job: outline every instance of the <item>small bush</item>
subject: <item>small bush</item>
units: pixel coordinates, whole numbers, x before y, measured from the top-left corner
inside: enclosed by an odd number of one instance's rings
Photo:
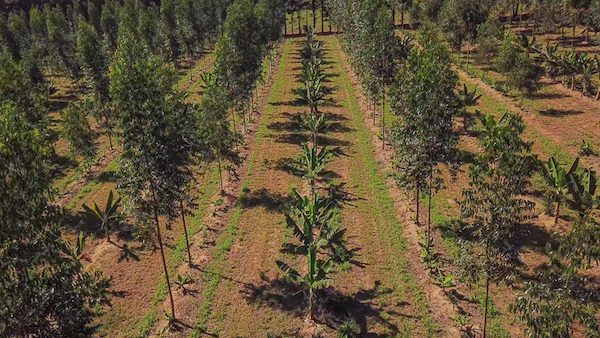
[[[352,318],[348,318],[348,319],[344,321],[338,329],[338,333],[337,337],[340,338],[355,338],[359,337],[360,333],[360,328],[357,322]]]

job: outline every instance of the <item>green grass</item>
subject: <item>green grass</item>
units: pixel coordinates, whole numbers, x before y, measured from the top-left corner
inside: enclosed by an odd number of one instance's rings
[[[255,143],[254,150],[248,160],[247,176],[242,183],[242,192],[237,202],[230,215],[226,233],[219,238],[215,251],[212,254],[212,260],[207,269],[204,279],[206,285],[203,292],[204,300],[200,306],[200,310],[193,330],[191,334],[192,337],[201,337],[207,328],[206,326],[212,312],[212,307],[215,295],[222,279],[222,272],[224,271],[228,253],[237,236],[243,209],[242,202],[252,183],[252,175],[255,167],[260,145],[269,132],[267,125],[275,108],[271,105],[267,105],[261,117],[258,129],[255,138]],[[290,51],[292,44],[290,42],[283,44],[283,51],[277,72],[282,75],[289,62]],[[277,95],[285,85],[286,79],[281,76],[277,76],[271,88],[268,100],[270,102],[275,101]]]
[[[406,253],[407,244],[402,234],[402,226],[396,215],[396,208],[388,190],[386,182],[387,174],[380,171],[374,154],[373,145],[371,141],[371,134],[366,125],[364,114],[361,112],[355,92],[347,73],[341,64],[337,63],[335,72],[341,74],[335,84],[345,91],[349,99],[344,103],[348,108],[357,127],[355,132],[357,139],[356,145],[361,156],[368,180],[367,182],[362,181],[361,168],[355,167],[351,174],[352,184],[358,186],[372,187],[375,200],[368,202],[360,202],[363,208],[369,210],[381,220],[388,220],[390,232],[382,235],[389,239],[396,252]],[[436,336],[440,329],[430,316],[428,303],[424,294],[414,279],[407,270],[408,263],[406,255],[399,255],[390,260],[388,268],[394,278],[398,278],[400,283],[405,284],[413,299],[417,313],[425,328],[427,336]],[[410,325],[404,329],[410,330]],[[335,39],[336,44],[340,43]]]

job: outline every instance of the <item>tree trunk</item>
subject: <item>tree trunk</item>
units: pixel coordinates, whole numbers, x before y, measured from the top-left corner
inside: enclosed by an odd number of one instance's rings
[[[485,291],[485,297],[484,301],[485,301],[484,310],[484,314],[483,333],[483,338],[487,338],[487,321],[488,313],[489,293],[489,272],[486,266],[486,277],[485,284],[486,282]]]
[[[417,179],[416,188],[416,224],[419,225],[420,225],[420,183],[419,179]]]
[[[557,201],[556,207],[555,210],[555,215],[554,224],[555,226],[558,225],[560,209],[560,201]]]
[[[293,11],[290,15],[291,32],[292,35],[294,35],[294,24],[295,24],[294,20],[294,16],[293,13],[294,15]]]
[[[312,8],[313,23],[313,27],[315,30],[316,32],[316,19],[315,4],[315,0],[312,0],[312,4],[311,2]]]
[[[595,99],[598,100],[600,99],[600,85],[599,87],[596,94]]]
[[[401,12],[401,30],[405,29],[404,28],[404,4],[401,4],[401,8],[400,6]]]
[[[103,227],[105,228],[105,232],[106,242],[110,242],[109,243],[111,242],[110,235],[109,231],[108,226]]]
[[[574,16],[573,20],[572,35],[571,48],[572,46],[573,52],[575,49],[575,45],[576,31],[576,27],[578,19],[578,13],[575,13]]]
[[[217,155],[218,164],[218,168],[220,181],[220,187],[221,195],[224,191],[223,180],[222,173],[221,156],[219,155],[221,154]]]
[[[324,31],[324,0],[321,0],[321,33],[325,32]]]
[[[181,215],[184,231],[188,256],[188,265],[191,269],[192,265],[192,260],[190,247],[188,233],[186,222],[184,205],[182,200],[180,200],[180,203]]]
[[[154,218],[157,234],[157,239],[158,239],[161,256],[165,277],[168,291],[170,300],[171,312],[171,320],[175,320],[175,313],[174,302],[171,287],[168,270],[166,263],[164,251],[160,229],[159,222],[155,192],[154,184],[151,185],[153,205]]]
[[[426,247],[428,251],[430,247],[431,237],[431,211],[432,191],[432,186],[433,170],[431,169],[429,177],[428,198],[428,215],[427,226]]]
[[[301,24],[300,9],[298,9],[297,14],[298,31],[298,34],[302,34]]]
[[[385,149],[385,85],[383,86],[382,105],[382,149]]]
[[[314,297],[313,290],[311,287],[309,290],[309,307],[308,312],[309,310],[309,316],[310,320],[314,322],[316,319],[315,312],[314,314],[313,299]]]
[[[396,16],[396,12],[395,7],[396,6],[392,5],[392,22],[395,30],[396,25],[396,21],[395,20]]]
[[[287,36],[287,13],[285,13],[284,16],[285,16],[284,31],[284,37]]]
[[[107,129],[107,133],[109,140],[109,146],[111,150],[113,149],[112,134],[112,128],[110,127],[110,123],[108,114],[106,112],[104,115],[105,121],[105,125]]]

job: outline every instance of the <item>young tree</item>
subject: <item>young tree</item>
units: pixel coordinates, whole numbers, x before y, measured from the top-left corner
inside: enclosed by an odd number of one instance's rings
[[[536,91],[538,87],[538,82],[542,74],[539,67],[529,56],[526,50],[521,46],[513,35],[507,34],[504,40],[497,56],[494,60],[495,66],[498,70],[506,76],[508,84],[518,89],[531,93]]]
[[[455,151],[457,136],[453,129],[453,119],[458,113],[454,91],[458,78],[452,69],[448,52],[431,32],[425,32],[422,42],[423,50],[414,48],[410,51],[405,67],[398,77],[398,81],[392,91],[392,110],[399,119],[394,132],[394,140],[400,183],[407,188],[417,188],[417,201],[422,188],[426,186],[428,191],[428,216],[426,240],[426,248],[429,249],[431,220],[431,200],[434,188],[440,182],[435,177],[437,164],[450,162]]]
[[[568,186],[569,181],[568,177],[572,175],[576,172],[580,158],[576,158],[568,169],[563,168],[554,157],[550,157],[547,162],[545,167],[542,167],[543,171],[543,175],[550,189],[549,193],[552,201],[556,203],[554,223],[557,226],[559,218],[561,204],[566,200],[569,191]]]
[[[96,147],[94,139],[94,134],[89,125],[87,118],[89,113],[86,109],[86,102],[78,102],[76,103],[70,103],[61,113],[60,131],[63,138],[65,138],[69,144],[70,150],[73,156],[82,156],[87,166],[89,166],[93,160],[96,154]]]
[[[186,174],[182,165],[190,155],[190,144],[194,137],[191,133],[190,125],[195,125],[189,109],[183,104],[182,97],[174,90],[177,80],[174,70],[164,62],[162,58],[152,54],[144,44],[131,32],[121,30],[116,56],[110,72],[110,93],[116,109],[123,140],[123,152],[120,159],[120,186],[138,220],[142,222],[149,219],[153,220],[163,265],[171,306],[170,318],[175,321],[175,311],[163,246],[159,219],[160,215],[170,216],[177,213],[176,202],[180,200],[181,183]]]
[[[52,56],[54,60],[53,63],[57,68],[62,69],[69,73],[74,79],[78,80],[80,76],[80,71],[79,66],[76,61],[75,52],[75,46],[72,28],[61,8],[59,5],[51,8],[45,13],[46,17],[49,47]]]
[[[516,228],[525,217],[524,212],[533,208],[532,203],[522,197],[529,183],[530,177],[537,161],[530,153],[531,144],[523,141],[520,136],[524,130],[525,126],[520,116],[512,113],[506,113],[499,121],[488,115],[481,117],[482,129],[481,142],[484,150],[477,155],[474,163],[470,168],[470,179],[469,188],[463,190],[463,199],[460,203],[462,217],[469,222],[464,229],[475,245],[470,250],[466,250],[464,254],[472,257],[475,265],[483,276],[485,283],[483,334],[485,338],[487,331],[487,326],[490,280],[504,281],[512,274],[515,266],[519,261],[517,249],[511,241],[516,232]],[[475,274],[475,278],[480,278],[480,274]]]
[[[473,90],[469,91],[465,83],[462,88],[462,89],[458,91],[457,96],[458,103],[459,107],[459,115],[463,117],[463,128],[465,132],[468,130],[469,117],[469,113],[467,109],[468,107],[476,105],[478,101],[481,97],[481,95],[477,95],[477,87],[473,88]]]
[[[52,150],[45,136],[46,131],[28,121],[27,115],[14,104],[5,102],[0,105],[0,189],[3,193],[0,199],[0,269],[0,312],[1,323],[0,335],[9,337],[16,336],[42,336],[69,337],[93,335],[94,328],[91,324],[95,315],[94,306],[107,301],[107,289],[110,282],[98,273],[89,273],[73,255],[68,244],[62,239],[60,229],[61,214],[48,202],[51,180],[48,163]]]
[[[180,48],[177,36],[176,4],[174,0],[161,1],[160,14],[160,23],[161,37],[165,44],[163,54],[168,60],[172,61],[176,60],[180,53]]]
[[[110,235],[110,231],[113,225],[117,223],[119,219],[118,209],[122,198],[120,197],[115,201],[113,201],[113,191],[111,190],[108,197],[106,204],[103,210],[99,208],[95,201],[94,202],[93,209],[86,204],[82,205],[85,214],[91,217],[100,223],[101,228],[105,233],[105,237],[107,242],[111,242]]]
[[[119,13],[118,15],[119,6],[118,2],[114,0],[106,0],[102,7],[100,19],[100,27],[107,45],[108,45],[111,52],[114,52],[117,46],[118,35],[119,27]]]

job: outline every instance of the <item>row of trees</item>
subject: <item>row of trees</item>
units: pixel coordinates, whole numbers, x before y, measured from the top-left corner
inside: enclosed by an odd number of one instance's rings
[[[255,88],[266,55],[279,36],[283,22],[282,3],[276,0],[238,0],[232,5],[218,45],[217,70],[213,81],[208,81],[202,105],[190,104],[176,88],[177,76],[173,66],[166,62],[174,56],[143,37],[157,36],[153,34],[144,35],[144,22],[159,23],[158,17],[144,18],[148,12],[164,13],[170,1],[163,1],[161,9],[143,6],[141,2],[127,0],[123,6],[107,0],[101,11],[104,15],[94,15],[94,3],[88,3],[88,13],[80,14],[80,9],[63,12],[60,7],[47,7],[43,10],[32,9],[29,18],[41,15],[46,17],[35,30],[27,24],[20,26],[23,30],[48,32],[43,37],[53,40],[53,34],[76,34],[76,43],[46,44],[68,63],[70,75],[89,59],[89,79],[103,100],[111,100],[114,122],[123,150],[120,160],[119,187],[127,213],[138,225],[136,234],[156,235],[171,300],[171,318],[175,319],[168,271],[165,263],[160,224],[165,218],[169,223],[180,216],[184,222],[191,199],[189,192],[194,166],[231,152],[231,145],[239,142],[228,114],[232,109],[230,88],[239,88],[242,97]],[[2,187],[9,194],[1,199],[3,224],[0,237],[2,261],[1,316],[0,331],[4,335],[82,336],[92,333],[93,306],[106,302],[107,280],[100,275],[85,272],[80,262],[83,240],[73,247],[62,239],[60,225],[64,215],[51,205],[49,163],[51,148],[47,118],[47,92],[40,81],[36,82],[26,55],[33,44],[10,50],[3,39],[1,58],[3,66],[0,70],[2,134],[0,149],[2,160]],[[71,140],[76,147],[86,148],[91,142],[85,113],[87,100],[67,107],[61,127],[69,135],[85,135]],[[87,210],[101,218],[106,214],[113,215],[120,202],[108,202],[106,211],[96,207]],[[175,42],[191,42],[202,46],[205,35],[194,35],[185,41],[178,32]],[[27,22],[24,14],[13,14],[5,22]],[[13,37],[32,38],[6,23]],[[184,8],[180,14],[192,15],[197,12]],[[240,27],[249,24],[243,34],[238,34]],[[222,8],[223,2],[218,2],[211,10]],[[234,59],[225,51],[226,47],[233,51]],[[197,6],[201,1],[182,2]],[[87,39],[101,35],[101,40]],[[53,27],[58,20],[62,28]],[[107,233],[111,225],[103,224]],[[194,17],[189,23],[199,24]],[[178,24],[172,27],[183,30]]]
[[[234,115],[228,118],[229,112],[235,110],[243,100],[251,96],[262,71],[262,61],[271,45],[278,39],[283,21],[279,2],[275,0],[261,0],[255,4],[249,0],[237,0],[229,7],[220,39],[217,45],[217,57],[214,75],[204,75],[206,91],[200,105],[186,103],[185,98],[176,88],[176,74],[160,55],[152,54],[152,48],[143,39],[139,39],[135,30],[122,27],[115,58],[110,70],[110,94],[113,99],[121,133],[123,152],[120,159],[120,180],[119,185],[131,214],[139,226],[138,232],[146,236],[155,235],[161,255],[171,307],[170,318],[175,321],[175,312],[167,266],[163,249],[160,221],[163,216],[169,222],[181,217],[185,228],[186,205],[190,202],[189,187],[193,180],[192,166],[216,159],[220,160],[233,156],[231,146],[238,142],[237,132],[232,129]],[[188,258],[191,259],[188,240]],[[184,229],[187,242],[187,229]]]
[[[294,242],[284,244],[286,251],[292,254],[305,256],[306,262],[305,273],[300,273],[301,269],[295,268],[282,261],[275,262],[288,280],[302,285],[308,290],[308,311],[310,320],[315,320],[315,291],[330,286],[332,282],[331,275],[335,265],[347,259],[347,251],[344,245],[344,230],[340,223],[339,210],[336,199],[331,196],[325,197],[321,196],[317,181],[326,164],[331,160],[332,154],[324,145],[319,151],[317,140],[319,133],[325,130],[326,124],[324,112],[317,116],[321,102],[324,95],[321,84],[325,76],[322,68],[324,55],[321,42],[315,39],[313,29],[306,27],[307,39],[301,51],[301,59],[303,67],[302,73],[299,79],[304,85],[300,97],[310,108],[309,113],[301,118],[305,128],[311,135],[312,145],[302,144],[303,153],[294,166],[308,184],[310,190],[309,194],[303,194],[296,190],[292,191],[291,202],[286,213],[286,226],[293,232]]]
[[[461,268],[461,279],[468,284],[483,280],[485,286],[483,330],[485,336],[487,332],[490,281],[515,283],[516,271],[521,264],[518,249],[513,240],[533,206],[532,202],[524,196],[532,175],[541,165],[531,153],[531,144],[521,139],[525,126],[519,115],[508,113],[498,120],[477,113],[480,118],[480,137],[483,149],[475,158],[470,168],[470,184],[464,191],[461,203],[461,215],[464,222],[457,230],[461,237],[461,255],[457,262]],[[397,70],[393,74],[390,94],[393,111],[397,118],[393,133],[399,182],[403,187],[416,190],[417,218],[419,222],[419,202],[423,193],[427,193],[429,210],[423,258],[431,257],[431,194],[443,183],[439,177],[440,164],[448,164],[451,170],[457,161],[455,157],[457,136],[452,123],[456,116],[468,116],[467,107],[476,103],[478,95],[464,87],[461,91],[455,92],[457,78],[452,70],[449,53],[434,32],[426,29],[420,33],[419,48],[407,48],[406,59],[395,58]],[[526,282],[526,292],[520,296],[512,308],[518,319],[527,324],[530,336],[570,336],[576,321],[583,324],[591,335],[598,330],[593,306],[585,305],[591,293],[580,286],[585,285],[581,272],[597,259],[597,249],[600,239],[597,221],[581,216],[570,231],[557,237],[557,245],[548,247],[553,273],[540,276],[537,282]],[[573,175],[574,169],[561,174],[564,178],[555,178],[564,186],[553,189],[558,202],[564,201],[581,215],[589,215],[597,205],[595,176],[589,169]],[[349,24],[343,25],[343,17],[360,8],[358,3],[346,2],[337,5],[334,18],[352,40],[353,46],[347,50],[351,57],[355,50],[366,51],[372,40],[378,40],[376,35],[361,39],[359,32]],[[502,45],[500,49],[519,48],[503,55],[524,55],[529,59],[529,52],[524,43],[514,39]],[[521,57],[510,56],[496,62],[509,66]],[[369,78],[365,73],[366,63],[362,63],[357,71],[361,78]],[[489,24],[480,29],[493,31]],[[581,248],[574,244],[581,240]],[[560,311],[550,310],[555,305]]]
[[[374,120],[378,104],[381,103],[381,130],[382,146],[385,146],[386,134],[385,114],[386,92],[398,70],[399,60],[406,57],[409,40],[399,40],[394,33],[394,28],[389,5],[386,0],[350,1],[332,0],[327,2],[332,14],[332,19],[342,32],[342,40],[344,49],[350,57],[350,61],[358,74],[363,88],[371,100]]]

